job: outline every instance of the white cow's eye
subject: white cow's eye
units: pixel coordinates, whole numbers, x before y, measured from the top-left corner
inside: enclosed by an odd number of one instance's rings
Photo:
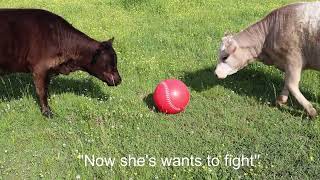
[[[229,55],[224,56],[222,57],[222,61],[226,61],[228,59]]]

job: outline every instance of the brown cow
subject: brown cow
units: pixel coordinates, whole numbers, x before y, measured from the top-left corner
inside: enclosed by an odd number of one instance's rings
[[[99,42],[89,37],[75,28],[61,17],[45,10],[33,9],[0,9],[0,73],[2,74],[19,72],[30,73],[32,74],[42,114],[48,117],[53,116],[48,104],[47,98],[48,94],[49,75],[68,74],[77,70],[81,70],[87,72],[105,82],[110,86],[116,86],[122,81],[117,69],[117,56],[115,51],[112,46],[113,38],[107,41]]]

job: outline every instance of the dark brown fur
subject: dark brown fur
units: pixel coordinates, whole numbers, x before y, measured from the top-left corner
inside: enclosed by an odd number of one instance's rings
[[[65,74],[78,70],[85,71],[112,86],[117,85],[122,81],[117,69],[117,57],[112,45],[113,39],[103,42],[96,41],[76,29],[61,17],[45,10],[31,9],[0,9],[0,74],[20,72],[28,73],[32,74],[42,113],[46,116],[52,116],[47,100],[48,92],[48,84],[50,75]]]

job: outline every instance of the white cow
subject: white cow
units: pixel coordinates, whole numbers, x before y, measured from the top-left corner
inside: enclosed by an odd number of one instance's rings
[[[244,30],[232,36],[223,37],[219,57],[219,62],[214,73],[221,79],[226,78],[227,76],[235,73],[257,59],[268,65],[273,65],[285,72],[285,84],[283,89],[277,99],[277,104],[282,105],[286,103],[290,92],[305,109],[311,117],[315,117],[317,112],[310,102],[303,96],[299,89],[299,83],[302,71],[308,69],[320,70],[320,2],[311,2],[307,3],[298,3],[289,5],[275,10],[268,15],[263,19]]]

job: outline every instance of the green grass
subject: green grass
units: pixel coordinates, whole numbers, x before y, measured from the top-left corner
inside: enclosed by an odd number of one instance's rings
[[[310,121],[295,100],[291,98],[288,106],[281,109],[274,107],[273,103],[283,84],[282,73],[274,68],[256,63],[222,81],[213,76],[212,71],[217,61],[217,50],[224,31],[237,32],[263,17],[271,10],[294,1],[290,0],[271,0],[267,1],[253,0],[212,0],[208,1],[194,0],[148,0],[125,0],[111,1],[93,0],[88,3],[84,0],[73,1],[55,0],[50,1],[34,0],[0,1],[0,7],[24,7],[43,8],[61,15],[79,29],[96,39],[103,41],[115,35],[115,45],[119,58],[119,68],[124,81],[119,87],[111,88],[85,73],[75,73],[69,76],[59,76],[53,79],[50,89],[50,104],[55,114],[54,119],[44,119],[39,111],[32,81],[29,75],[16,74],[0,78],[0,179],[46,178],[45,179],[61,178],[74,179],[78,176],[89,179],[95,178],[140,179],[227,179],[232,178],[279,179],[320,179],[320,130],[319,117],[314,121]],[[118,158],[129,155],[137,157],[147,155],[157,157],[188,157],[192,155],[204,158],[208,155],[222,157],[226,154],[241,155],[260,154],[259,164],[254,167],[243,167],[237,170],[222,165],[217,167],[149,167],[123,167],[117,164],[112,168],[104,167],[86,167],[83,160],[79,159],[79,155],[84,154]],[[166,78],[177,78],[182,80],[189,86],[191,93],[191,101],[185,112],[177,115],[164,115],[153,110],[152,93],[157,83]],[[301,89],[308,99],[320,110],[320,77],[319,72],[304,72]]]

